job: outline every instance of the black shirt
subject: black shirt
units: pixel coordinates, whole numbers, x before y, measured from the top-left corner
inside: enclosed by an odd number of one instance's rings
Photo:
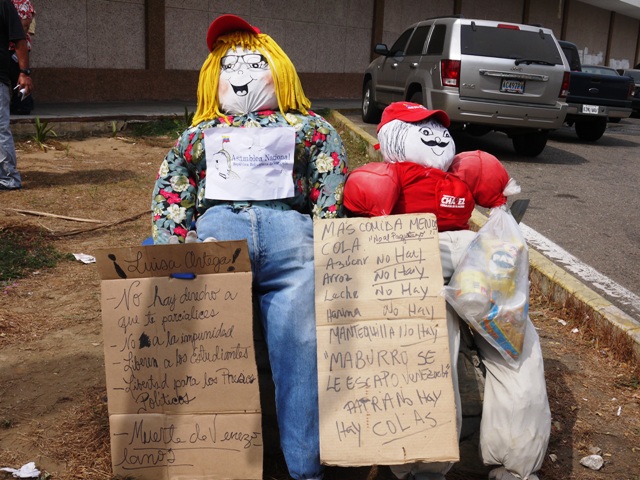
[[[9,49],[9,42],[21,40],[26,38],[20,17],[11,0],[0,0],[0,82],[10,86],[9,63],[11,61]]]

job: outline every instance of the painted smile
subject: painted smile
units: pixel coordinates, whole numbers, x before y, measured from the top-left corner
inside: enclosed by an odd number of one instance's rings
[[[231,85],[235,94],[239,96],[246,96],[248,93],[248,82],[247,84],[241,85],[235,86],[237,85]]]
[[[434,140],[431,140],[427,141],[423,139],[421,139],[422,143],[426,146],[431,147],[437,147],[441,149],[439,153],[437,152],[435,148],[431,148],[432,153],[437,156],[441,156],[444,152],[444,150],[448,147],[449,143],[444,141],[438,142]]]

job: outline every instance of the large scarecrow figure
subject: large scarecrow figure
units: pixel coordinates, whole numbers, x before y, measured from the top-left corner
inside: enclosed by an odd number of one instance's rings
[[[161,164],[153,195],[153,238],[155,243],[168,243],[172,240],[187,241],[194,236],[194,227],[200,242],[213,237],[219,241],[247,239],[253,274],[253,289],[263,325],[276,392],[276,406],[282,447],[290,474],[295,479],[319,479],[323,472],[319,457],[319,443],[313,253],[313,218],[334,218],[343,216],[342,195],[347,169],[345,149],[336,130],[321,117],[308,110],[310,106],[292,62],[271,37],[235,15],[224,15],[215,19],[208,30],[207,41],[210,52],[200,72],[197,109],[191,127],[185,131]]]
[[[486,152],[478,151],[456,154],[454,141],[448,130],[450,120],[444,111],[432,110],[411,102],[396,102],[385,108],[377,131],[380,149],[384,162],[367,164],[351,172],[345,187],[345,205],[352,214],[366,216],[412,213],[433,213],[437,218],[444,283],[449,281],[477,233],[469,230],[469,221],[475,205],[493,209],[505,207],[508,195],[519,192],[519,188],[498,159]],[[500,480],[537,480],[535,473],[541,468],[549,438],[551,421],[545,382],[543,360],[538,336],[531,322],[527,319],[524,345],[518,369],[510,366],[494,346],[474,331],[474,339],[486,370],[486,376],[480,434],[480,454],[485,465],[495,465],[488,478]],[[447,305],[447,320],[459,433],[462,421],[457,372],[457,363],[460,345],[460,319],[453,308]],[[392,470],[399,478],[415,480],[443,480],[452,463],[419,463],[394,466]]]

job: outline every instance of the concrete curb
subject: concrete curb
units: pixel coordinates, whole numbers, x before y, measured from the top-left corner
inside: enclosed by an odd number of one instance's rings
[[[551,301],[562,306],[574,309],[585,317],[581,320],[591,320],[590,326],[601,341],[612,346],[616,346],[616,350],[627,351],[636,361],[640,363],[640,324],[633,318],[612,304],[603,297],[582,283],[570,274],[537,251],[530,247],[529,252],[531,282]],[[374,147],[378,140],[338,112],[332,110],[328,116],[333,125],[348,129],[350,134],[355,138],[359,138],[365,141],[367,145],[366,149],[371,161],[382,161],[381,155]],[[472,214],[471,223],[476,227],[482,227],[488,218],[476,210]]]

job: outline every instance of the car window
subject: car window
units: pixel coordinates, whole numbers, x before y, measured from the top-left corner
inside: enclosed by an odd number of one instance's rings
[[[392,56],[401,56],[405,54],[405,47],[413,30],[414,29],[408,29],[395,41],[390,50],[389,53]]]
[[[600,66],[582,65],[582,71],[589,73],[607,75],[612,75],[619,76],[618,72],[614,69]]]
[[[580,59],[577,52],[574,48],[567,46],[561,45],[562,50],[569,64],[571,71],[581,71],[581,64]]]
[[[462,53],[468,55],[486,56],[502,58],[525,59],[533,59],[554,64],[563,64],[562,57],[551,35],[540,32],[515,29],[473,25],[462,25],[461,32],[461,43]]]
[[[431,25],[424,25],[416,28],[416,29],[407,47],[406,55],[422,55],[423,50],[426,39]]]
[[[623,75],[632,77],[635,81],[640,81],[640,71],[632,71],[626,70]]]
[[[426,53],[428,55],[438,55],[443,53],[445,43],[446,25],[442,24],[437,24],[433,29],[429,42]]]

